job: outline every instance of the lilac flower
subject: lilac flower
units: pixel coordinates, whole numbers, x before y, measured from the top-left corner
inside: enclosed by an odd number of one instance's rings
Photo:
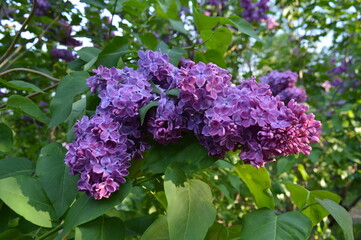
[[[284,72],[279,72],[276,70],[272,70],[267,75],[260,78],[260,82],[264,83],[269,85],[272,92],[272,94],[277,95],[284,89],[294,87],[298,77],[297,73],[291,72],[293,71],[288,70]]]
[[[66,49],[61,49],[53,48],[51,51],[51,55],[56,59],[58,60],[61,59],[65,60],[66,62],[70,62],[74,60],[75,60],[76,56],[74,55],[73,51]]]
[[[164,145],[175,142],[185,134],[194,133],[211,156],[223,158],[228,151],[241,150],[240,157],[244,162],[259,167],[264,166],[266,162],[273,161],[274,157],[300,153],[309,154],[311,149],[309,142],[319,142],[321,123],[315,120],[313,114],[305,114],[308,109],[305,105],[299,105],[292,98],[286,106],[279,96],[273,96],[268,84],[258,83],[253,79],[242,81],[238,86],[231,84],[231,75],[225,70],[212,63],[204,64],[182,59],[179,68],[170,64],[168,56],[158,52],[146,51],[139,51],[138,69],[125,68],[121,69],[100,67],[92,72],[96,74],[89,78],[87,83],[93,93],[97,92],[101,101],[93,116],[80,119],[74,126],[76,137],[74,142],[68,144],[65,162],[69,167],[72,174],[79,174],[78,189],[97,199],[107,198],[125,182],[131,162],[142,157],[142,152],[151,147],[147,142],[149,135],[156,141]],[[282,86],[277,86],[285,96],[292,95],[295,81],[294,73],[285,73],[284,79],[276,79]],[[148,111],[142,127],[140,123],[140,108],[156,100],[159,106]],[[166,91],[177,87],[180,91],[179,97],[166,95]],[[157,93],[155,93],[153,87],[157,88]],[[286,89],[291,89],[289,94]]]
[[[276,21],[273,17],[268,17],[266,20],[267,24],[267,28],[268,30],[272,30],[276,27],[279,26],[279,23],[277,22]]]
[[[175,103],[174,99],[165,96],[161,96],[163,97],[158,101],[158,107],[155,113],[149,118],[147,126],[148,126],[148,131],[153,134],[155,140],[162,144],[167,144],[171,142],[175,142],[176,139],[181,138],[181,134],[187,129],[183,125],[181,113],[182,113],[182,108]]]
[[[241,6],[243,8],[242,17],[249,22],[255,21],[256,22],[260,22],[267,19],[266,12],[269,9],[268,4],[267,6],[269,0],[260,0],[259,2],[255,3],[252,2],[252,0],[240,0]]]
[[[261,77],[260,80],[261,82],[269,85],[272,92],[273,96],[279,96],[281,101],[282,101],[286,104],[292,99],[298,102],[303,102],[307,100],[306,90],[302,89],[295,86],[298,77],[297,73],[291,71],[279,72],[275,70],[269,72],[268,75]]]
[[[37,3],[35,11],[35,15],[38,16],[43,16],[47,14],[47,13],[50,9],[50,4],[48,0],[37,0]],[[33,3],[33,0],[30,0],[31,3]]]
[[[307,97],[305,89],[300,88],[296,87],[290,87],[292,88],[287,88],[280,92],[278,95],[279,96],[281,101],[285,102],[286,105],[291,99],[292,99],[296,101],[297,102],[303,102],[307,101]]]
[[[344,61],[342,61],[340,66],[336,67],[333,68],[327,71],[327,72],[332,73],[338,75],[339,75],[348,71],[348,69],[346,65],[347,65],[347,63],[344,59]]]

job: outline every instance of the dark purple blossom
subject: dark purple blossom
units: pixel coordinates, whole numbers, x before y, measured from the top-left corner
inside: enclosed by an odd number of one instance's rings
[[[60,59],[67,61],[65,62],[70,62],[74,60],[75,60],[76,57],[72,50],[64,49],[60,49],[54,48],[51,50],[51,54],[55,59],[59,60]]]
[[[38,16],[43,16],[47,14],[50,9],[50,2],[47,0],[37,0],[37,3],[35,11],[35,15]],[[33,0],[30,0],[31,3],[33,3]]]
[[[267,17],[266,13],[269,8],[268,4],[269,0],[261,0],[255,3],[251,0],[240,0],[241,6],[243,8],[242,17],[249,22],[255,21],[256,22],[260,22],[267,19]]]
[[[296,101],[297,102],[303,102],[307,101],[307,97],[305,89],[300,88],[296,87],[290,87],[292,88],[287,88],[281,91],[278,95],[279,96],[281,101],[285,102],[286,104],[292,99]]]

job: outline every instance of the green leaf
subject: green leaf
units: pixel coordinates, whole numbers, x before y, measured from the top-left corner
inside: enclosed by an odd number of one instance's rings
[[[68,123],[68,129],[72,127],[77,119],[78,119],[79,115],[83,116],[84,114],[85,116],[85,112],[88,98],[81,98],[81,99],[77,101],[72,104],[72,110],[70,114],[66,120],[64,121]]]
[[[157,1],[162,12],[158,12],[159,15],[165,18],[172,19],[178,19],[179,9],[177,4],[175,0],[159,0]]]
[[[132,183],[128,181],[127,183],[120,185],[120,189],[116,192],[108,199],[94,200],[94,199],[83,194],[77,200],[70,208],[65,216],[63,236],[69,232],[70,232],[72,228],[82,224],[90,221],[100,216],[115,206],[121,203],[124,198],[128,195],[131,189]]]
[[[8,158],[0,160],[0,179],[6,178],[19,175],[26,175],[30,176],[33,172],[32,165],[31,161],[25,158]]]
[[[98,7],[102,9],[104,9],[108,6],[103,2],[105,1],[99,0],[81,0],[81,2],[87,3],[94,6]]]
[[[180,21],[169,19],[171,25],[173,29],[177,31],[187,35],[189,33],[186,29],[185,31],[184,25],[182,21]]]
[[[84,71],[86,71],[90,69],[98,59],[98,56],[101,51],[100,49],[93,47],[84,47],[76,52],[78,53],[78,54],[80,58],[86,62],[87,62],[84,66]]]
[[[167,212],[167,219],[170,239],[182,239],[193,240],[204,239],[210,226],[212,226],[216,216],[216,212],[215,208],[212,204],[212,195],[209,186],[205,183],[196,179],[188,179],[183,183],[179,183],[179,176],[176,175],[174,171],[169,171],[167,170],[165,174],[164,187],[168,203]]]
[[[214,222],[212,226],[208,229],[207,236],[206,234],[205,240],[227,240],[229,236],[228,230],[224,225],[217,222]]]
[[[83,70],[86,71],[90,69],[91,67],[92,69],[92,67],[97,60],[99,58],[96,57],[94,58],[90,61],[84,65]]]
[[[232,16],[228,18],[222,17],[212,17],[201,14],[198,11],[194,9],[194,14],[195,24],[199,32],[201,32],[205,30],[210,30],[219,25],[229,24],[234,26],[237,27],[238,31],[239,31],[252,37],[260,41],[260,40],[253,28],[251,24],[245,20],[237,16]]]
[[[28,98],[18,95],[13,95],[11,96],[10,96],[7,103],[7,107],[16,111],[18,111],[31,117],[41,122],[46,123],[47,123],[47,119],[45,118],[45,114],[40,110],[39,106],[34,103],[33,101]]]
[[[11,129],[6,124],[2,123],[0,123],[0,152],[6,152],[10,151],[13,145],[13,133]],[[1,172],[1,167],[0,170]]]
[[[245,240],[265,240],[263,239],[272,240],[306,240],[310,233],[312,228],[311,221],[304,215],[298,212],[287,212],[280,215],[276,215],[272,210],[266,209],[259,209],[243,216],[242,221],[242,228],[241,232],[240,239]]]
[[[0,83],[1,83],[6,86],[17,90],[31,91],[34,92],[43,92],[40,88],[35,85],[24,81],[18,80],[7,81],[0,79]]]
[[[228,18],[232,24],[233,25],[238,28],[239,31],[256,39],[260,41],[259,37],[258,37],[256,32],[254,31],[252,26],[250,23],[243,19],[237,16],[232,16]]]
[[[77,195],[77,185],[76,185],[78,178],[69,174],[69,168],[65,165],[64,160],[65,155],[66,151],[59,143],[51,143],[41,149],[40,155],[37,164],[36,169],[36,173],[48,197],[52,203],[56,213],[56,217],[59,218],[64,214]]]
[[[169,57],[169,62],[174,65],[177,66],[181,57],[184,55],[185,55],[186,57],[187,53],[184,49],[180,48],[175,48],[169,49],[168,45],[163,42],[161,42],[157,45],[156,50],[157,51],[159,51],[163,53],[163,54],[167,54]]]
[[[180,89],[176,88],[172,89],[171,89],[165,92],[166,94],[172,96],[179,97]]]
[[[154,101],[152,102],[151,102],[144,106],[139,109],[139,110],[141,125],[143,125],[145,118],[146,115],[150,108],[158,106],[158,101]]]
[[[217,50],[211,49],[212,50],[207,50],[205,54],[204,55],[205,59],[205,63],[207,63],[211,62],[219,66],[220,67],[225,68],[227,67],[226,64],[225,60],[222,54]]]
[[[87,63],[79,58],[76,59],[74,61],[67,63],[67,67],[72,70],[75,71],[80,71],[82,70],[82,66],[83,66]]]
[[[168,240],[170,239],[169,235],[167,217],[165,216],[163,216],[154,221],[144,233],[141,238],[141,240]]]
[[[300,186],[293,184],[285,184],[288,190],[290,191],[292,200],[299,209],[302,209],[301,213],[302,213],[309,217],[312,222],[313,226],[317,224],[325,217],[330,213],[321,206],[318,203],[315,199],[316,197],[320,199],[330,199],[338,203],[340,202],[341,198],[337,195],[331,192],[326,191],[322,190],[318,190],[310,191]]]
[[[52,227],[52,220],[55,214],[54,210],[41,185],[38,179],[30,176],[18,175],[18,176],[6,178],[0,180],[0,199],[15,212],[23,217],[30,222],[36,225],[49,228]]]
[[[8,239],[15,240],[30,240],[34,239],[32,237],[28,235],[24,235],[22,232],[17,229],[15,229],[13,228],[0,233],[0,240],[10,240]]]
[[[184,49],[175,47],[177,48],[168,49],[168,50],[163,53],[166,54],[169,56],[169,62],[175,66],[177,66],[180,60],[180,59],[183,55],[187,55],[187,53]]]
[[[240,235],[242,227],[241,225],[232,225],[232,226],[228,228],[229,236],[228,240],[240,240]]]
[[[140,35],[140,38],[143,43],[148,49],[155,50],[156,47],[158,43],[158,40],[154,34],[150,33],[146,33],[142,35]]]
[[[200,34],[204,42],[205,41],[206,41],[205,45],[207,46],[207,49],[212,50],[210,49],[216,50],[220,53],[222,54],[226,52],[228,48],[228,47],[232,42],[232,33],[228,28],[222,27],[223,28],[219,28],[214,31],[210,30],[203,30]]]
[[[76,228],[75,235],[75,240],[84,240],[82,239],[91,240],[113,240],[115,239],[120,240],[124,239],[125,234],[125,230],[123,222],[118,218],[114,217],[108,218],[102,216],[85,224],[81,225]]]
[[[165,146],[161,144],[156,143],[152,144],[152,149],[147,150],[144,163],[141,168],[144,172],[159,173],[164,173],[168,165],[173,162],[175,163],[179,163],[183,171],[193,173],[208,167],[212,165],[216,160],[215,158],[208,155],[208,151],[203,146],[199,144],[198,140],[194,137],[184,137],[179,139],[177,143],[171,143]]]
[[[237,164],[235,167],[238,174],[242,180],[247,186],[252,194],[256,203],[257,207],[260,208],[266,207],[270,209],[274,209],[274,200],[272,194],[270,190],[271,184],[271,180],[268,171],[264,168],[257,168],[249,164],[242,164],[244,165]]]
[[[80,59],[84,60],[85,62],[89,62],[91,61],[98,56],[101,51],[100,49],[93,47],[84,47],[77,51],[78,56],[79,54]]]
[[[314,199],[318,202],[329,212],[339,225],[343,231],[345,239],[348,240],[354,240],[353,229],[353,224],[352,219],[349,213],[340,205],[333,201],[329,199],[325,199],[323,200],[316,198]]]
[[[212,17],[201,14],[194,8],[193,9],[193,14],[196,27],[199,32],[201,32],[205,30],[209,30],[217,26],[218,25],[229,23],[229,21],[227,18],[221,17]]]
[[[149,81],[150,85],[151,84],[153,94],[154,93],[161,94],[162,92],[154,83],[153,81]]]
[[[154,194],[154,195],[156,198],[161,204],[164,208],[165,209],[167,209],[168,204],[166,198],[165,193],[164,191],[160,191]]]
[[[116,36],[110,42],[99,54],[97,61],[94,63],[97,65],[102,65],[106,67],[112,67],[117,65],[119,58],[120,58],[124,57],[127,52],[128,54],[128,41],[126,37],[122,37]]]
[[[52,115],[49,124],[49,129],[57,125],[66,120],[71,112],[73,103],[74,97],[84,92],[90,88],[86,84],[86,80],[90,75],[86,72],[80,71],[78,72],[73,72],[69,75],[63,78],[57,88],[55,97],[53,99],[50,104],[50,111]]]
[[[148,228],[157,218],[154,214],[152,215],[144,215],[139,217],[135,217],[124,221],[124,224],[126,229],[127,235],[125,236],[133,236],[142,235]]]

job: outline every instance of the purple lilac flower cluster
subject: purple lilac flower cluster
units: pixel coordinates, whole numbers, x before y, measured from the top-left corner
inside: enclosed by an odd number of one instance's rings
[[[74,60],[76,58],[73,52],[73,51],[67,49],[63,49],[53,48],[50,53],[54,58],[58,60],[61,59],[65,60],[66,62],[70,62]]]
[[[124,177],[128,175],[127,167],[130,167],[130,160],[141,157],[141,153],[150,146],[142,140],[139,117],[139,108],[145,105],[153,98],[151,86],[142,73],[129,68],[120,69],[100,67],[95,71],[96,75],[88,78],[88,84],[94,93],[97,89],[101,101],[94,115],[90,117],[83,117],[75,126],[76,140],[68,145],[68,151],[66,155],[65,162],[70,168],[72,174],[80,174],[80,179],[78,183],[79,190],[84,191],[96,199],[107,198],[114,192],[118,190],[119,184],[125,182]]]
[[[174,142],[185,134],[192,133],[196,135],[200,143],[208,149],[209,155],[221,158],[229,151],[241,150],[240,159],[257,167],[262,167],[267,161],[273,161],[275,156],[285,156],[298,153],[309,154],[311,149],[310,142],[318,142],[322,123],[315,120],[313,114],[306,114],[308,108],[291,100],[286,106],[278,96],[274,97],[268,85],[257,82],[253,79],[243,81],[237,86],[231,83],[232,76],[225,70],[212,63],[196,63],[186,59],[181,59],[179,68],[170,64],[168,56],[158,52],[146,51],[139,51],[138,69],[125,68],[121,69],[100,67],[94,71],[96,75],[89,78],[88,83],[93,93],[97,91],[101,101],[92,117],[84,117],[75,124],[76,140],[68,145],[65,161],[70,168],[72,174],[80,174],[78,188],[97,199],[108,198],[125,180],[131,160],[142,157],[142,152],[150,147],[149,137],[164,145]],[[153,108],[148,112],[143,125],[141,125],[139,111],[142,107],[157,101],[157,108]],[[179,90],[179,97],[168,93],[173,90]]]
[[[53,28],[49,31],[53,33],[55,38],[58,39],[60,35],[61,36],[59,42],[59,43],[69,47],[72,48],[83,45],[82,44],[82,43],[71,36],[72,31],[72,27],[65,20],[61,19],[58,23],[59,23],[60,27],[56,28]],[[56,60],[62,59],[68,62],[74,61],[76,57],[72,50],[68,49],[61,49],[55,48],[51,50],[51,54]]]
[[[59,42],[67,46],[72,47],[82,46],[82,42],[81,42],[77,40],[71,36],[72,30],[72,26],[63,19],[59,20],[60,27],[59,29],[61,33],[60,34],[60,35],[64,35],[60,40]]]
[[[188,130],[192,130],[197,136],[201,144],[209,150],[210,155],[223,158],[228,151],[242,150],[239,158],[257,167],[262,167],[266,162],[274,160],[274,156],[285,156],[298,153],[309,154],[311,149],[309,142],[319,142],[321,125],[319,121],[314,120],[314,114],[305,114],[308,109],[305,105],[299,105],[292,99],[287,106],[277,97],[273,97],[268,85],[256,82],[253,78],[242,82],[237,87],[231,84],[231,76],[226,71],[211,63],[207,64],[201,63],[195,64],[189,61],[183,71],[184,77],[180,80],[181,96],[180,101],[184,107],[184,120]]]
[[[43,16],[47,14],[47,13],[50,9],[50,4],[48,0],[37,0],[37,3],[35,11],[35,15],[38,16]],[[29,1],[33,4],[34,1],[32,0]]]
[[[260,81],[265,84],[268,84],[273,95],[274,96],[279,96],[281,101],[282,101],[286,104],[292,99],[297,102],[305,102],[307,99],[307,97],[305,89],[299,88],[295,86],[297,81],[298,77],[297,73],[291,72],[293,71],[288,70],[284,72],[279,72],[276,70],[274,70],[270,72],[269,71],[268,75],[261,77]]]
[[[241,7],[244,9],[242,15],[243,18],[249,22],[255,21],[256,22],[260,22],[268,19],[266,13],[269,8],[268,4],[269,0],[261,0],[255,3],[251,0],[240,0]]]

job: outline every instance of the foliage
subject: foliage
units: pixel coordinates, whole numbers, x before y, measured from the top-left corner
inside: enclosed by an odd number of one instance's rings
[[[5,0],[0,6],[0,230],[0,239],[231,239],[357,239],[361,236],[348,213],[360,200],[361,173],[360,169],[361,115],[360,87],[361,41],[360,9],[361,1],[292,1],[286,0],[249,2],[236,0],[221,1],[187,0],[111,0],[107,1],[91,0],[72,1],[38,0]],[[260,78],[284,72],[298,78],[297,83],[287,87],[305,90],[307,94],[306,104],[322,123],[321,143],[313,143],[310,155],[292,155],[280,157],[260,169],[245,163],[239,158],[240,152],[229,152],[220,159],[209,156],[208,151],[193,137],[189,136],[168,145],[153,142],[142,158],[132,160],[127,179],[108,199],[95,200],[77,191],[78,176],[72,176],[64,162],[66,145],[74,141],[74,124],[84,116],[93,116],[101,100],[86,84],[86,80],[95,74],[91,71],[100,66],[121,68],[137,66],[138,50],[160,51],[169,56],[169,62],[175,66],[187,64],[182,56],[195,62],[214,63],[230,72],[234,82],[252,77]],[[161,103],[153,101],[139,109],[141,125],[146,124],[149,117]],[[175,99],[180,98],[180,90],[173,88],[163,92],[151,81],[153,92]],[[257,15],[250,15],[248,11],[257,11]]]

